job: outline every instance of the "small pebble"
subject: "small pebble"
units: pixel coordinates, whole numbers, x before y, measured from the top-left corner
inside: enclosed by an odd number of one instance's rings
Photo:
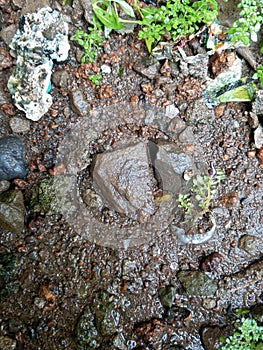
[[[18,117],[16,116],[11,118],[9,123],[11,128],[14,134],[15,133],[26,132],[30,130],[30,122],[29,120],[22,117]]]
[[[249,150],[249,152],[248,150],[246,154],[247,156],[247,157],[251,159],[255,157],[256,155],[256,151],[254,150]]]
[[[110,74],[111,72],[111,67],[109,65],[103,64],[101,67],[101,72],[105,74]]]

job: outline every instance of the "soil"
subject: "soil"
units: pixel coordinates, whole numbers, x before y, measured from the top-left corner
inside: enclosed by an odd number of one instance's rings
[[[14,342],[7,349],[73,350],[78,349],[186,349],[197,350],[218,348],[215,338],[209,343],[205,330],[217,326],[220,331],[215,336],[225,335],[226,326],[232,326],[236,318],[235,309],[250,309],[263,303],[262,284],[262,242],[263,211],[262,166],[256,156],[252,128],[248,118],[252,103],[229,102],[219,105],[208,113],[206,107],[198,108],[205,82],[188,71],[183,73],[168,60],[152,61],[143,42],[139,41],[135,30],[132,34],[112,33],[99,53],[95,63],[80,64],[81,48],[72,40],[68,62],[53,65],[53,77],[66,72],[66,80],[53,80],[51,92],[53,103],[48,112],[37,122],[30,121],[29,128],[13,131],[10,120],[18,117],[24,119],[24,114],[14,106],[6,86],[15,61],[8,56],[9,49],[4,40],[0,42],[3,57],[0,74],[1,88],[0,136],[15,134],[24,140],[26,145],[26,156],[29,172],[25,180],[11,180],[11,188],[22,191],[26,208],[24,229],[19,233],[0,229],[0,273],[1,279],[0,336]],[[113,149],[117,143],[135,136],[155,140],[179,127],[190,127],[194,138],[186,145],[191,153],[196,146],[201,160],[210,168],[221,169],[225,176],[214,197],[212,210],[217,229],[209,240],[198,244],[182,244],[169,225],[148,239],[141,238],[141,243],[121,247],[108,244],[109,239],[91,240],[71,223],[60,211],[33,212],[30,202],[34,188],[43,180],[65,173],[60,156],[64,146],[73,152],[77,133],[76,127],[83,128],[80,136],[91,141],[92,151],[75,151],[84,163],[78,174],[78,183],[92,187],[92,179],[82,179],[89,166],[86,156]],[[82,5],[86,1],[73,1],[73,8],[61,2],[52,2],[52,7],[60,10],[68,18],[70,36],[79,28],[86,28]],[[204,275],[213,286],[211,293],[202,293],[201,288],[188,294],[177,274],[185,270]],[[2,29],[17,24],[25,5],[22,0],[0,1]],[[111,234],[112,222],[124,224],[120,216],[106,210],[100,218],[100,225],[105,225],[99,236]],[[188,57],[205,51],[201,34],[183,47]],[[225,55],[221,62],[213,57],[208,75],[219,73],[228,65]],[[97,87],[88,79],[88,75],[100,72],[102,64],[110,68],[110,73],[104,73]],[[162,118],[168,106],[173,107],[174,125],[170,119],[169,129]],[[252,68],[243,59],[242,66],[244,74],[252,75]],[[168,307],[159,293],[162,287],[167,287]],[[190,235],[204,234],[197,226],[191,229]],[[259,63],[258,46],[253,46],[254,59]],[[161,217],[153,224],[157,227],[162,227]],[[142,73],[149,65],[155,72]],[[149,114],[145,118],[146,111],[152,111],[152,129]],[[199,62],[196,71],[204,69]],[[29,0],[27,6],[33,6]]]

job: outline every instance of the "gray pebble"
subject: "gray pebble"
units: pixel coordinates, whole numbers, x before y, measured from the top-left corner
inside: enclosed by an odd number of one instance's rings
[[[11,118],[9,123],[11,128],[14,133],[26,132],[30,130],[30,121],[22,117],[14,116],[16,117]]]

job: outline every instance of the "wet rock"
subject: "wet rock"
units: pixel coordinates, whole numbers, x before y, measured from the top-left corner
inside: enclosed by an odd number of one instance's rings
[[[54,72],[52,76],[52,81],[54,85],[60,88],[62,88],[61,87],[65,89],[68,88],[69,73],[65,70],[59,70],[55,72]]]
[[[172,286],[167,286],[165,287],[160,289],[158,295],[159,293],[159,297],[163,306],[166,307],[171,308],[173,304],[176,294],[176,288]]]
[[[71,91],[70,94],[71,106],[73,110],[74,111],[78,114],[82,116],[88,115],[87,114],[89,110],[89,106],[83,95],[81,91],[77,90],[78,91]]]
[[[0,180],[11,180],[17,178],[24,178],[27,174],[27,169],[25,160],[24,156],[25,150],[25,146],[23,141],[19,138],[15,136],[8,136],[0,139]]]
[[[98,332],[101,337],[111,336],[117,332],[117,328],[119,324],[120,319],[120,315],[116,308],[115,296],[103,291],[97,295],[92,304],[91,309],[95,317],[96,328]]]
[[[75,332],[77,337],[77,346],[78,350],[95,349],[99,347],[98,340],[97,341],[98,334],[97,330],[95,326],[95,322],[94,317],[89,307],[87,307],[84,311],[82,315],[80,317],[77,324]]]
[[[0,35],[0,36],[8,47],[12,40],[12,39],[14,36],[17,29],[17,26],[14,24],[11,25],[6,27],[1,30]]]
[[[0,227],[3,229],[8,230],[14,233],[20,233],[24,226],[24,221],[25,209],[22,192],[14,190],[10,190],[0,194]]]
[[[21,14],[23,17],[23,15],[32,13],[37,11],[42,8],[50,6],[50,1],[48,0],[27,0],[25,1],[24,1]]]
[[[11,293],[15,293],[19,289],[19,285],[17,281],[15,279],[15,274],[17,266],[17,260],[15,255],[8,253],[4,251],[0,251],[0,295],[5,297],[9,295]],[[2,349],[1,346],[0,349]]]
[[[251,313],[254,319],[259,322],[262,323],[263,323],[263,304],[262,304],[254,306],[251,310]]]
[[[252,104],[252,112],[253,112],[257,115],[262,115],[263,113],[263,90],[258,90],[256,93],[256,97],[253,103]]]
[[[183,177],[183,173],[187,170],[191,170],[195,174],[198,172],[194,161],[192,157],[184,152],[182,148],[175,144],[170,142],[163,141],[159,141],[156,145],[155,143],[150,143],[150,153],[153,165],[157,172],[156,176],[160,178],[162,185],[163,190],[176,194],[176,195],[181,192]]]
[[[51,215],[59,212],[59,206],[57,201],[56,192],[56,185],[53,178],[49,178],[43,179],[39,184],[35,185],[32,189],[32,194],[30,202],[30,208],[33,212],[37,212],[43,215]]]
[[[201,331],[201,339],[205,350],[214,350],[219,348],[222,344],[222,342],[220,342],[220,337],[227,338],[231,335],[233,334],[233,328],[230,326],[221,327],[217,326],[205,326]]]
[[[93,178],[95,190],[103,199],[106,205],[118,212],[125,215],[130,218],[143,222],[149,218],[154,212],[153,183],[153,177],[150,171],[149,164],[147,144],[141,142],[110,152],[105,152],[96,156],[93,172]]]
[[[151,80],[153,79],[159,74],[160,64],[157,60],[157,62],[152,61],[154,60],[149,60],[147,63],[144,59],[143,61],[139,61],[134,64],[133,68],[135,71],[143,76],[144,76]]]
[[[212,280],[208,276],[201,272],[195,271],[180,271],[177,275],[177,277],[181,283],[182,287],[180,291],[182,294],[198,296],[209,296],[213,295],[216,291],[218,287],[216,281]]]
[[[247,252],[252,252],[256,249],[258,242],[259,244],[259,239],[256,237],[251,235],[245,234],[239,238],[238,245],[239,248]]]
[[[9,53],[5,48],[1,47],[0,50],[0,71],[1,71],[7,68],[12,67],[13,63],[12,57],[11,57]]]
[[[30,130],[30,121],[22,117],[16,116],[11,118],[9,123],[13,133],[15,133],[26,132]]]
[[[263,128],[261,124],[259,125],[258,126],[254,132],[254,140],[256,148],[260,149],[263,145]]]
[[[9,181],[4,180],[0,181],[0,194],[8,190],[10,186],[10,183],[8,182]]]
[[[201,260],[200,265],[200,270],[204,272],[212,272],[217,270],[218,264],[219,266],[223,259],[223,258],[219,253],[215,252],[214,252],[206,256]]]
[[[6,336],[0,336],[0,349],[3,350],[12,350],[16,349],[16,340],[10,338]]]

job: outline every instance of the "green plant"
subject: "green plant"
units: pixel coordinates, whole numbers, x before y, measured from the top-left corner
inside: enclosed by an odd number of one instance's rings
[[[257,69],[254,75],[253,74],[253,79],[259,79],[261,85],[263,88],[263,65],[260,65]]]
[[[190,0],[168,0],[165,5],[158,8],[139,8],[136,1],[134,5],[138,11],[141,17],[140,26],[141,24],[141,29],[138,34],[138,39],[144,39],[148,50],[150,53],[152,50],[152,45],[161,41],[165,36],[174,41],[178,40],[180,37],[195,33],[199,29],[201,24],[211,23],[216,17],[218,13],[218,6],[216,0],[202,0],[193,2]]]
[[[118,11],[117,4],[129,17],[134,18],[135,14],[133,8],[123,0],[92,0],[93,11],[100,22],[104,25],[106,37],[111,30],[118,30],[123,28],[125,23],[130,23],[139,24],[141,28],[138,34],[138,38],[145,41],[148,51],[151,52],[152,46],[162,40],[165,35],[174,41],[183,36],[194,33],[198,30],[201,24],[212,22],[216,18],[218,11],[218,6],[216,0],[201,0],[193,2],[190,0],[168,0],[166,4],[160,7],[150,8],[149,7],[141,8],[137,5],[137,0],[134,0],[134,7],[140,15],[140,20],[129,20],[121,18]]]
[[[177,201],[179,203],[178,207],[184,209],[186,215],[191,215],[192,211],[193,204],[191,203],[190,194],[182,194],[180,193],[178,198]]]
[[[184,209],[185,215],[191,215],[194,207],[194,199],[197,200],[199,206],[201,210],[201,214],[200,212],[199,215],[207,213],[210,209],[213,197],[219,184],[225,177],[223,172],[217,168],[216,173],[213,177],[206,175],[203,176],[199,175],[193,178],[193,183],[189,193],[185,194],[179,194],[177,201],[179,203],[178,207]]]
[[[207,212],[209,209],[212,200],[217,188],[219,184],[224,178],[224,173],[219,169],[218,168],[214,177],[208,176],[207,175],[203,176],[197,175],[193,180],[192,192],[194,193],[196,199],[197,199],[199,207],[201,208],[203,213]]]
[[[257,322],[253,319],[247,318],[243,318],[236,321],[241,324],[235,328],[236,330],[233,335],[232,335],[227,338],[220,338],[220,341],[226,343],[223,345],[218,349],[223,350],[263,350],[263,326],[258,326]]]
[[[101,25],[93,16],[92,26],[88,27],[88,33],[82,30],[77,29],[75,35],[71,36],[70,40],[76,40],[78,44],[84,48],[84,54],[81,59],[82,64],[88,61],[89,62],[94,62],[95,58],[96,58],[97,52],[100,48],[103,41]]]
[[[104,26],[105,32],[105,36],[108,36],[111,30],[118,30],[124,28],[124,23],[130,21],[125,20],[120,17],[118,12],[117,5],[129,16],[134,18],[135,14],[133,8],[124,0],[92,0],[92,7],[95,14],[98,19]],[[138,21],[133,21],[136,23]]]
[[[88,78],[91,82],[97,86],[100,85],[100,80],[102,79],[102,75],[100,74],[91,74],[93,75],[89,75]]]
[[[239,18],[232,25],[229,31],[229,34],[232,34],[231,41],[234,42],[241,41],[245,45],[249,44],[250,40],[256,42],[258,39],[258,33],[260,29],[263,22],[263,5],[262,0],[241,0],[238,5],[241,10],[239,14]]]

